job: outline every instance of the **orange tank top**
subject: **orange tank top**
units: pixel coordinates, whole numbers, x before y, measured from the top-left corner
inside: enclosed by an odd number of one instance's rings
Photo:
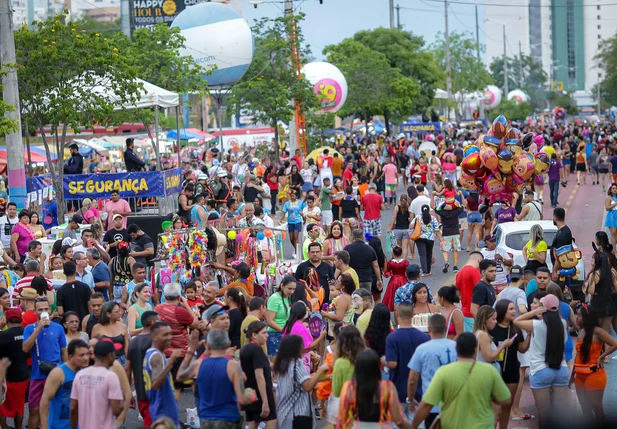
[[[575,366],[584,366],[584,367],[596,365],[598,359],[602,353],[603,347],[603,343],[598,343],[592,342],[590,347],[589,354],[589,360],[585,363],[582,362],[582,357],[580,351],[582,344],[583,340],[579,340],[576,345],[576,350],[577,352],[575,362]]]
[[[584,154],[583,152],[579,152],[576,157],[576,162],[579,163],[585,163],[585,159]]]

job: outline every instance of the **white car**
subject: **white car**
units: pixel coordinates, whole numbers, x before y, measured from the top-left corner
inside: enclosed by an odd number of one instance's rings
[[[527,221],[509,222],[497,225],[495,232],[497,247],[506,251],[513,260],[515,265],[525,266],[525,260],[521,251],[530,238],[529,233],[531,228],[534,224],[538,224],[544,229],[544,240],[549,247],[550,253],[550,247],[557,233],[557,228],[550,220],[543,220],[541,221]],[[582,285],[585,274],[584,262],[581,258],[577,265],[578,274],[577,272],[578,280],[571,280],[571,286],[578,286]],[[546,261],[550,270],[552,270],[552,263],[548,252]],[[576,243],[574,243],[574,248],[578,249]]]

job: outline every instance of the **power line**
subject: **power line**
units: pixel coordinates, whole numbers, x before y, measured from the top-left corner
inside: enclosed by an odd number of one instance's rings
[[[452,14],[461,25],[469,29],[474,30],[475,30],[475,26],[472,27],[466,24],[460,19],[459,19],[457,15],[454,11],[452,7],[449,4],[449,9],[450,9]]]
[[[490,6],[509,7],[532,8],[564,8],[569,6],[567,5],[538,5],[522,4],[484,3],[465,1],[450,1],[451,4],[469,5],[476,6]],[[571,7],[586,7],[607,6],[617,6],[617,3],[605,3],[601,4],[588,4],[574,5]],[[443,0],[423,0],[425,1],[443,3]]]

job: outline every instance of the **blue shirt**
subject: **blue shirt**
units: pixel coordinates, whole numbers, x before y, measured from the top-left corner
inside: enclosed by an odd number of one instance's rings
[[[403,302],[407,302],[411,303],[412,301],[413,290],[416,284],[421,282],[418,280],[413,280],[402,286],[396,291],[394,300],[394,304],[397,305],[401,304]],[[429,286],[427,288],[430,302],[433,302],[433,298],[432,293]]]
[[[99,262],[96,266],[92,267],[91,273],[93,278],[94,283],[103,282],[111,282],[111,274],[108,266],[104,262]],[[104,289],[96,290],[102,292],[107,302],[109,300],[108,289],[106,286]]]
[[[528,282],[528,283],[525,289],[526,296],[528,297],[534,292],[538,290],[538,288],[537,283],[535,277]]]
[[[57,217],[58,213],[57,206],[57,202],[54,200],[48,203],[46,199],[42,206],[42,222],[45,229],[48,229],[55,226],[58,226],[58,221]],[[46,218],[48,215],[51,219],[51,222],[47,223]]]
[[[41,373],[39,369],[39,360],[42,362],[55,362],[61,365],[61,349],[66,348],[66,336],[63,328],[60,324],[54,323],[50,323],[49,327],[42,329],[38,336],[35,345],[31,348],[32,364],[31,380],[44,380],[47,376]],[[38,323],[34,323],[25,327],[24,332],[24,343],[31,337]],[[37,342],[38,344],[38,352],[37,351]]]
[[[78,272],[75,273],[76,280],[86,284],[92,289],[94,288],[94,280],[92,275],[93,274],[84,270],[84,275],[80,276]]]
[[[179,413],[178,404],[174,395],[171,372],[168,376],[167,380],[157,389],[152,389],[152,368],[150,364],[151,358],[157,354],[161,356],[162,360],[162,367],[165,367],[167,360],[163,354],[155,348],[151,348],[146,351],[143,363],[143,369],[145,390],[148,397],[149,405],[149,409],[153,422],[161,417],[169,417],[179,429]]]
[[[49,403],[49,429],[65,429],[70,427],[70,413],[72,384],[77,373],[69,368],[66,364],[63,364],[58,367],[64,372],[64,380]]]
[[[239,421],[240,415],[237,404],[237,398],[232,384],[227,374],[227,367],[229,360],[225,357],[219,357],[217,358],[208,358],[203,360],[200,365],[197,378],[197,390],[199,395],[198,406],[198,412],[201,420],[213,420],[235,422]]]
[[[131,297],[134,290],[136,284],[134,280],[131,280],[126,286],[127,290],[127,294],[128,300],[129,303],[133,303],[137,301],[132,301]],[[155,293],[152,289],[152,285],[150,281],[148,280],[144,280],[143,283],[147,284],[150,288],[152,292],[153,295]],[[152,297],[149,301],[150,304],[153,304],[152,299]]]
[[[386,337],[386,361],[398,363],[396,368],[389,370],[389,378],[395,386],[401,403],[406,403],[405,398],[407,398],[407,388],[409,373],[409,369],[407,366],[415,352],[418,346],[430,340],[429,336],[415,328],[400,328]],[[415,394],[415,399],[420,403],[422,395],[421,385]]]
[[[283,212],[287,214],[288,224],[301,224],[302,220],[301,213],[303,205],[301,201],[297,200],[295,202],[289,201],[285,203],[283,208]]]
[[[408,365],[408,368],[420,374],[422,386],[426,388],[429,386],[436,372],[441,366],[456,362],[457,358],[456,347],[455,341],[444,338],[442,339],[434,339],[420,345],[416,349]],[[431,413],[439,413],[439,406],[437,405],[432,408]]]

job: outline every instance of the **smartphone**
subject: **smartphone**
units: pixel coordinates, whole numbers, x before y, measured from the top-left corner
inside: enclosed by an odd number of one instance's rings
[[[516,334],[512,337],[511,338],[512,342],[513,341],[517,338],[518,334]]]

